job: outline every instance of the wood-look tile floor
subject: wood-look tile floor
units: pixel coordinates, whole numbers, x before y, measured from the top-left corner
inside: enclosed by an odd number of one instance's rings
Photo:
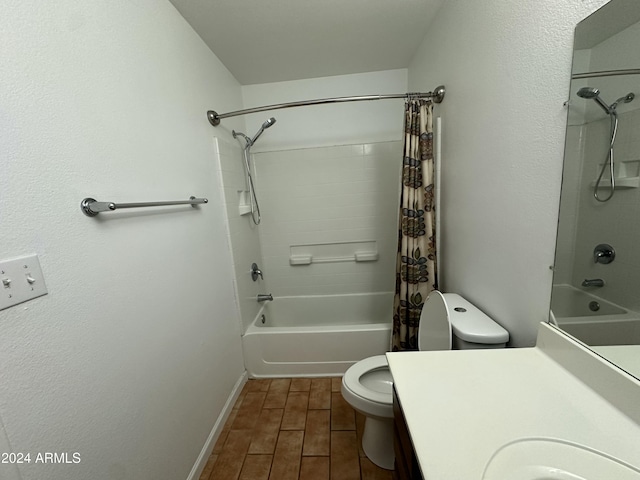
[[[283,378],[281,379],[249,380],[243,389],[201,475],[199,480],[392,480],[391,472],[378,467],[366,458],[361,448],[361,436],[365,417],[354,411],[340,394],[341,378]]]

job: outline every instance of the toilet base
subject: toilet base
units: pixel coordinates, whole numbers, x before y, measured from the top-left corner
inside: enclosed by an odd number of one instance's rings
[[[393,470],[395,457],[393,443],[393,436],[394,418],[380,418],[367,416],[365,422],[364,430],[362,438],[362,447],[364,452],[371,462],[384,469]]]

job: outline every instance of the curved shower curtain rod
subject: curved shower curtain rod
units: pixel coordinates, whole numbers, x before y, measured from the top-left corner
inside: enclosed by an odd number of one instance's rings
[[[640,69],[620,69],[616,70],[601,71],[591,72],[577,73],[572,75],[572,79],[582,79],[598,77],[618,76],[631,75],[636,75],[640,74]]]
[[[441,103],[445,95],[445,86],[438,86],[432,92],[378,95],[354,96],[318,99],[270,105],[241,110],[220,114],[210,109],[207,113],[207,117],[210,123],[214,126],[220,125],[220,119],[246,114],[255,113],[272,110],[312,105],[358,101],[364,101],[414,97],[421,98],[432,98],[434,103]]]

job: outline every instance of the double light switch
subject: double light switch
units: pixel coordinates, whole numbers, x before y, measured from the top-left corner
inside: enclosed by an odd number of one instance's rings
[[[0,310],[16,305],[48,293],[37,255],[28,256],[0,262]]]

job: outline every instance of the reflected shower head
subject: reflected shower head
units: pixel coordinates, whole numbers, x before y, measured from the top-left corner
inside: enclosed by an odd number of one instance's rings
[[[589,99],[595,98],[595,97],[599,96],[600,90],[594,87],[582,87],[577,93],[578,96],[582,98]]]
[[[614,110],[615,110],[620,103],[629,103],[634,100],[635,96],[636,95],[632,92],[631,92],[626,95],[618,99],[612,104],[610,108]]]
[[[583,87],[576,93],[579,97],[587,99],[593,99],[607,114],[611,115],[615,115],[615,109],[606,104],[600,97],[600,92],[598,88],[592,87]]]

